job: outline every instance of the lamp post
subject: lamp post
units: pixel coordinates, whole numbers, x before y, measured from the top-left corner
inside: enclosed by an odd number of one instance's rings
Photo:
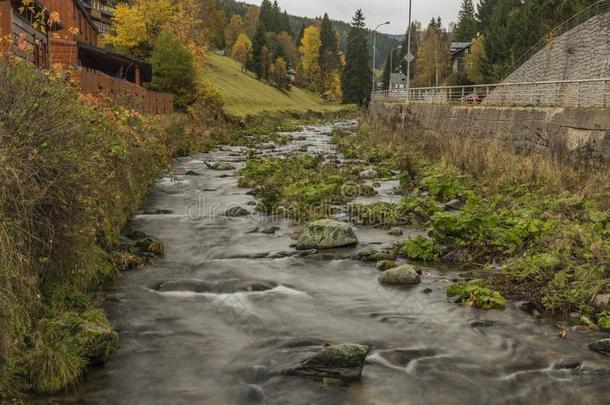
[[[390,73],[389,86],[388,90],[390,91],[394,90],[392,88],[392,83],[393,65],[393,55],[395,50],[403,48],[402,47],[402,45],[399,45],[391,50],[390,59]]]
[[[385,25],[389,25],[391,23],[388,21],[383,23],[376,26],[373,31],[373,71],[372,88],[372,92],[375,92],[375,82],[376,84],[375,77],[376,57],[376,35],[377,31],[380,27]]]
[[[412,58],[411,49],[411,36],[412,28],[411,30],[412,18],[412,0],[409,0],[409,13],[408,34],[407,38],[408,43],[407,48],[407,85],[406,83],[407,91],[407,98],[410,98],[410,77],[411,71],[410,66]]]

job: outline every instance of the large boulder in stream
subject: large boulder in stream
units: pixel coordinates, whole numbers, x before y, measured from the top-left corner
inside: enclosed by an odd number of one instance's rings
[[[393,268],[384,272],[380,275],[378,279],[380,283],[384,284],[395,285],[412,285],[419,284],[421,281],[420,276],[415,268],[411,265],[406,264],[401,266]]]
[[[345,223],[329,219],[322,219],[309,224],[301,234],[296,245],[297,250],[322,249],[328,249],[356,245],[358,240],[351,226]]]
[[[332,378],[348,380],[356,379],[360,378],[366,357],[370,349],[369,347],[358,344],[340,344],[338,345],[329,345],[324,347],[318,352],[301,362],[301,364],[290,370],[287,374],[323,378]]]

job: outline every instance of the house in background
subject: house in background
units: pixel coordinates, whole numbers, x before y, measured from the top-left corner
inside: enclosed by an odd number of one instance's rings
[[[113,13],[113,4],[108,0],[84,0],[83,3],[88,12],[92,19],[100,34],[104,34],[109,31],[112,23]]]
[[[405,74],[401,73],[391,73],[390,78],[390,90],[394,91],[399,90],[405,90],[407,87],[407,77]]]
[[[49,33],[50,27],[47,25],[37,25],[31,23],[40,17],[46,22],[49,20],[49,13],[39,1],[33,1],[32,5],[34,12],[26,8],[22,14],[19,10],[21,6],[21,0],[0,0],[0,38],[10,37],[14,46],[12,47],[14,53],[42,68],[47,68],[49,65]]]
[[[457,73],[459,74],[464,73],[464,62],[465,58],[470,52],[472,42],[453,42],[450,46],[452,69],[453,73]]]

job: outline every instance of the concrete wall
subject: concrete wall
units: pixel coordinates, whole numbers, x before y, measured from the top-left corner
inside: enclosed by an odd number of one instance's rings
[[[484,140],[498,140],[510,143],[518,150],[524,152],[533,151],[557,155],[558,150],[572,158],[610,160],[610,109],[552,108],[522,108],[473,106],[465,107],[444,105],[412,104],[376,101],[371,103],[369,110],[369,118],[372,123],[379,124],[404,133],[441,135],[452,135],[472,137]]]
[[[594,17],[551,41],[547,46],[536,54],[515,71],[507,77],[504,81],[509,83],[520,82],[572,80],[610,77],[610,12]]]

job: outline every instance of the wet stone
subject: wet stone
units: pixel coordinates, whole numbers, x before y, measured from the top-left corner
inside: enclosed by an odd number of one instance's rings
[[[330,378],[351,380],[360,378],[366,357],[370,349],[369,347],[358,344],[341,344],[339,345],[330,345],[323,348],[318,352],[303,361],[300,365],[293,369],[289,370],[288,374],[324,378]]]
[[[242,207],[237,206],[239,207],[233,207],[229,209],[225,212],[225,216],[230,217],[242,217],[250,215],[250,212]]]
[[[384,284],[395,285],[410,285],[419,284],[421,281],[420,276],[417,271],[413,266],[407,264],[386,271],[381,274],[378,279],[380,283]]]
[[[487,328],[495,326],[497,322],[489,320],[473,320],[469,322],[469,326],[473,328]]]
[[[391,260],[384,260],[377,262],[376,266],[377,270],[382,271],[386,271],[390,269],[395,268],[397,267],[397,263],[395,261]]]
[[[192,170],[187,170],[189,171],[185,172],[185,176],[201,176],[201,174],[197,172]]]
[[[227,162],[223,162],[209,163],[204,161],[204,163],[209,169],[219,171],[223,171],[234,170],[235,166]]]
[[[606,356],[610,356],[610,339],[603,339],[596,342],[590,344],[589,347],[591,350]]]
[[[402,229],[398,228],[392,228],[388,233],[389,235],[394,236],[402,236],[403,234],[403,233]]]
[[[296,245],[297,250],[322,249],[329,249],[355,245],[359,242],[351,226],[345,223],[329,219],[325,219],[310,223],[301,234]]]
[[[272,234],[281,229],[277,226],[273,226],[273,225],[271,226],[266,226],[260,229],[260,232],[264,234]]]

